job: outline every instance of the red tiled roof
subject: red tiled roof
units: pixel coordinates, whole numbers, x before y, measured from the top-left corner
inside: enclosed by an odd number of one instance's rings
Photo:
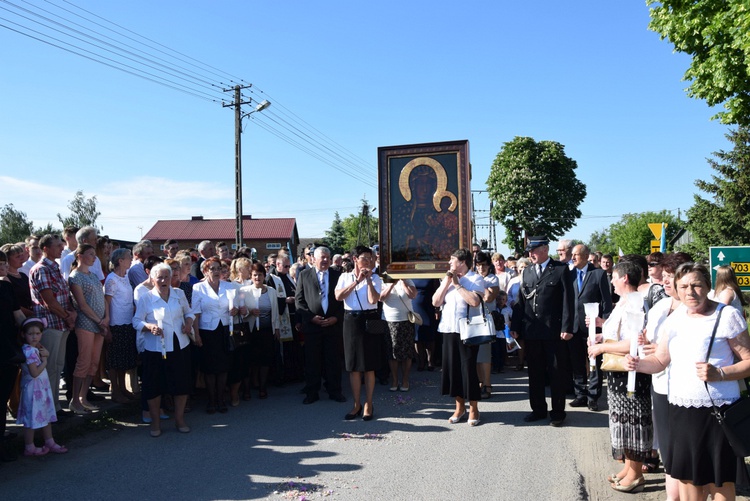
[[[189,220],[159,220],[142,238],[156,241],[169,239],[184,240],[218,240],[233,241],[235,237],[235,219],[193,219]],[[243,238],[249,240],[286,240],[293,239],[296,235],[296,218],[288,218],[251,219],[246,216],[243,222]]]

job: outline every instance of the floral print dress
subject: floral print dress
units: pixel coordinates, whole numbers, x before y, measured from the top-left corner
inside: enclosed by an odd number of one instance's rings
[[[38,366],[42,364],[38,349],[24,343],[22,348],[27,362],[21,366],[22,372],[20,387],[21,393],[17,417],[17,423],[27,428],[38,429],[44,427],[48,424],[57,420],[49,378],[46,369],[36,378],[32,377],[29,370],[29,365],[33,364]]]

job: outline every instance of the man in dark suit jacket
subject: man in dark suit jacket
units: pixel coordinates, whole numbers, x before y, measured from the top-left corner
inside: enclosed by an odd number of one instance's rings
[[[587,261],[591,250],[586,246],[581,244],[574,247],[572,254],[572,258],[574,266],[571,276],[575,299],[574,337],[568,344],[574,386],[576,398],[570,402],[570,407],[582,407],[586,406],[593,411],[599,411],[598,402],[602,388],[601,357],[597,357],[596,368],[591,370],[587,378],[586,367],[588,363],[587,346],[588,328],[585,321],[586,316],[584,307],[584,303],[599,303],[598,317],[607,318],[612,310],[612,301],[609,282],[604,270],[595,268]]]
[[[529,398],[532,412],[524,417],[524,421],[531,422],[546,418],[548,409],[545,394],[545,371],[549,376],[551,387],[551,426],[561,426],[565,418],[565,398],[566,384],[571,377],[566,344],[572,338],[575,303],[568,265],[549,259],[549,240],[545,237],[531,237],[526,248],[533,264],[524,269],[519,297],[511,322],[511,335],[525,340],[525,349],[529,375]]]
[[[331,399],[344,403],[346,399],[342,394],[340,358],[343,332],[343,302],[335,300],[335,289],[340,273],[330,268],[330,251],[324,247],[317,247],[314,252],[315,263],[313,267],[303,270],[298,277],[295,298],[297,322],[301,323],[304,339],[306,394],[303,404],[310,404],[318,400],[323,367],[325,365],[326,388]]]

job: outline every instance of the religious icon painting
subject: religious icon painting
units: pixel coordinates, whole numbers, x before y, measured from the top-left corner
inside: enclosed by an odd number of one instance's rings
[[[461,247],[469,248],[471,243],[471,215],[469,146],[467,140],[386,147],[378,148],[379,198],[380,269],[385,278],[437,278],[442,276],[448,268],[448,262],[453,251]]]

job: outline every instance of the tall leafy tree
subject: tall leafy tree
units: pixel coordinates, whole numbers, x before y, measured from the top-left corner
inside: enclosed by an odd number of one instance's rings
[[[687,226],[693,236],[693,242],[684,249],[700,257],[706,257],[709,246],[750,245],[750,127],[742,126],[725,136],[734,146],[731,151],[718,151],[713,154],[716,159],[709,159],[708,163],[715,172],[710,181],[696,180],[695,184],[706,195],[694,194],[695,203],[687,212],[689,222]]]
[[[750,11],[747,0],[645,0],[650,7],[651,22],[648,27],[673,43],[677,52],[683,52],[692,56],[692,61],[683,79],[691,82],[687,90],[688,96],[705,100],[709,106],[723,104],[725,111],[720,112],[713,118],[720,118],[723,123],[729,124],[750,125],[750,27]]]
[[[623,215],[620,221],[612,224],[606,229],[591,235],[589,243],[592,249],[608,254],[617,255],[620,248],[626,254],[632,253],[644,255],[651,253],[650,242],[655,239],[648,226],[651,223],[667,223],[666,238],[668,242],[681,230],[685,227],[685,223],[667,211],[632,213]]]
[[[7,243],[14,243],[23,241],[25,238],[34,233],[33,222],[28,219],[26,213],[17,209],[11,204],[6,204],[0,211],[0,245]]]
[[[88,226],[96,226],[96,220],[101,214],[97,209],[97,197],[86,198],[82,190],[76,192],[74,199],[69,202],[68,207],[71,213],[69,216],[63,217],[60,213],[56,214],[58,218],[64,227],[69,226],[75,226],[79,227]]]
[[[553,240],[561,236],[575,224],[576,219],[581,216],[579,206],[586,196],[586,187],[576,176],[577,162],[565,155],[563,144],[552,141],[537,141],[529,137],[517,137],[505,143],[493,162],[487,184],[490,199],[494,202],[492,217],[502,223],[507,232],[503,242],[517,251],[522,250],[524,233],[529,235],[544,234]]]
[[[332,253],[342,253],[348,250],[346,243],[346,232],[338,212],[337,210],[336,212],[330,229],[325,232],[324,244],[330,249]]]

